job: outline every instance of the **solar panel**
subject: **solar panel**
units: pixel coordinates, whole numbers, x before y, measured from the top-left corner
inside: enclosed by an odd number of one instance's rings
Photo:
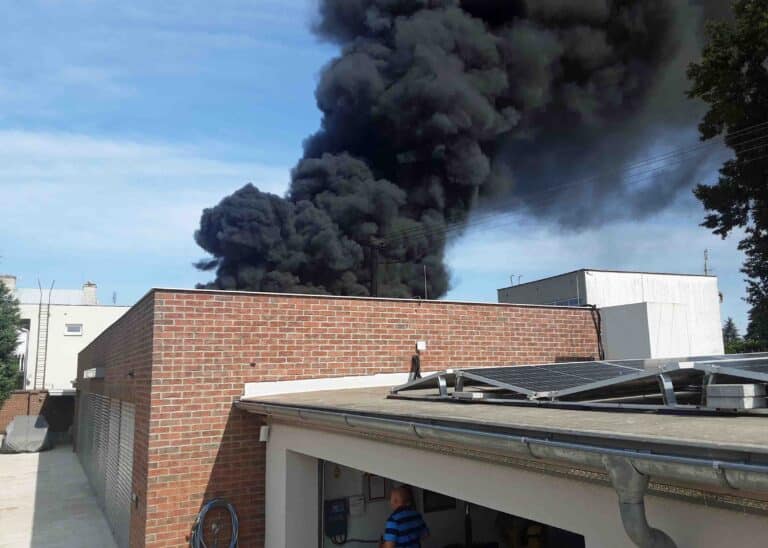
[[[520,388],[533,393],[558,391],[638,373],[643,371],[643,367],[634,367],[614,364],[607,362],[575,362],[571,363],[552,364],[535,366],[517,366],[465,369],[461,370],[461,374],[468,374],[471,378],[478,377],[514,387]]]
[[[756,354],[660,359],[647,359],[558,363],[537,365],[478,367],[446,370],[417,379],[392,389],[390,397],[407,397],[402,392],[438,388],[437,396],[426,396],[422,393],[411,397],[445,400],[478,401],[541,404],[571,404],[589,402],[589,405],[647,408],[652,407],[671,409],[715,409],[707,401],[706,388],[715,384],[768,382],[768,353]]]

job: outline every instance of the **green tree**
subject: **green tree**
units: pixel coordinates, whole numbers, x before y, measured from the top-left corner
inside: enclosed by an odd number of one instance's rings
[[[689,97],[702,99],[709,107],[699,126],[702,141],[724,134],[726,143],[734,153],[734,158],[726,161],[720,169],[718,181],[713,185],[700,184],[693,190],[708,212],[702,224],[725,239],[736,228],[743,229],[745,235],[738,245],[746,257],[742,270],[747,277],[747,302],[751,305],[748,338],[768,344],[768,123],[768,14],[768,0],[735,0],[734,5],[734,19],[730,22],[710,23],[707,28],[707,41],[700,61],[689,66],[687,74],[693,85],[688,92]]]
[[[722,328],[723,340],[725,345],[738,341],[740,338],[737,327],[736,327],[735,323],[731,317],[728,317]]]
[[[21,320],[18,302],[4,283],[0,282],[0,405],[6,399],[11,391],[20,387],[21,377],[15,352],[17,345],[19,331],[21,324]]]

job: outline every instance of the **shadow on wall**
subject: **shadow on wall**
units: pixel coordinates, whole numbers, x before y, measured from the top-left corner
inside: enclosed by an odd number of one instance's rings
[[[229,411],[226,424],[213,464],[208,482],[200,508],[206,502],[216,498],[223,498],[234,506],[239,518],[239,546],[262,546],[264,542],[264,528],[265,466],[266,452],[264,443],[259,442],[259,429],[264,422],[254,415],[233,407]],[[204,525],[204,539],[207,545],[211,546],[215,540],[218,546],[227,546],[229,541],[230,517],[226,510],[217,508],[208,512]],[[220,532],[215,539],[211,529],[214,524]]]
[[[583,362],[594,361],[596,358],[593,356],[556,356],[555,363],[564,363]]]
[[[51,396],[45,391],[19,391],[11,392],[11,396],[0,405],[0,431],[4,432],[15,416],[22,415],[42,415],[49,424],[49,431],[53,434],[52,438],[56,441],[67,442],[70,438],[70,430],[73,423],[74,413],[74,396]]]
[[[52,435],[53,440],[57,443],[67,443],[71,441],[71,430],[74,418],[75,396],[49,396],[45,400],[39,413],[45,418],[49,425],[49,431]]]

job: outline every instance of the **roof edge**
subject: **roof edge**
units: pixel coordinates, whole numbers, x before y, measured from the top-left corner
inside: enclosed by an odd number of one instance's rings
[[[593,272],[623,274],[636,274],[654,276],[652,275],[665,276],[673,276],[717,279],[717,275],[683,273],[661,272],[640,271],[622,270],[603,269],[585,268],[581,268],[563,273],[544,277],[514,285],[498,288],[497,291],[538,283],[544,281],[575,274],[583,272]]]
[[[149,294],[161,292],[176,293],[193,293],[219,295],[245,295],[270,297],[303,298],[313,298],[335,300],[402,302],[410,302],[416,304],[449,304],[483,306],[502,307],[557,309],[589,310],[589,307],[581,306],[564,306],[537,304],[504,303],[480,301],[459,301],[451,300],[380,297],[295,293],[266,292],[239,290],[205,289],[189,288],[174,288],[156,287],[149,290],[141,300]]]
[[[333,411],[310,406],[237,400],[233,405],[248,412],[313,428],[327,427],[365,436],[373,434],[389,437],[411,439],[418,442],[437,443],[463,447],[526,459],[550,461],[596,469],[604,469],[606,456],[627,458],[639,472],[656,480],[681,482],[707,488],[740,490],[764,493],[768,492],[768,464],[752,463],[750,458],[734,459],[733,452],[728,459],[716,460],[713,452],[704,457],[692,456],[686,451],[674,452],[669,445],[662,445],[649,452],[650,446],[640,449],[617,446],[614,438],[596,443],[594,438],[576,433],[568,439],[553,438],[544,431],[533,431],[525,434],[469,428],[465,425],[448,425],[417,418],[396,418],[386,415],[349,411]],[[739,455],[749,457],[751,452]]]

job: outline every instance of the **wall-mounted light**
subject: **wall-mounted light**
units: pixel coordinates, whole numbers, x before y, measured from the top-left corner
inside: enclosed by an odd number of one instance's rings
[[[104,367],[97,367],[93,368],[87,369],[83,371],[83,379],[103,379],[105,371],[104,372]]]

